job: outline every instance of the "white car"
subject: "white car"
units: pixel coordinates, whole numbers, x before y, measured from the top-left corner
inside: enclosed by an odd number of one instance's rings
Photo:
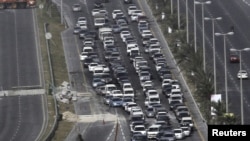
[[[136,14],[132,13],[130,17],[131,19],[131,21],[137,21],[138,17],[139,16],[135,13]]]
[[[246,70],[239,70],[238,74],[237,75],[238,79],[248,79],[248,74]]]
[[[150,31],[152,30],[143,30],[141,33],[142,38],[146,37],[147,36],[153,36],[152,32]]]
[[[134,12],[132,11],[138,10],[136,6],[134,5],[130,6],[129,5],[127,12],[128,10],[128,15],[130,15]]]
[[[146,135],[146,129],[144,125],[136,125],[132,128],[131,129],[131,133],[135,134],[140,133],[138,134]]]
[[[93,72],[94,68],[100,64],[96,63],[90,63],[88,66],[88,70],[91,72]]]
[[[146,93],[147,98],[148,97],[152,96],[157,97],[159,97],[159,92],[158,94],[157,90],[148,90]]]
[[[119,13],[122,14],[124,13],[119,9],[114,9],[116,10],[113,10],[112,14],[112,18],[115,19],[117,14]]]
[[[136,107],[132,107],[130,111],[130,115],[143,115],[143,113],[142,109],[138,106]]]
[[[124,88],[123,92],[123,96],[129,96],[134,97],[135,95],[134,89],[132,88]]]
[[[172,80],[173,79],[163,79],[162,82],[162,87],[165,85],[167,85],[171,84]]]
[[[133,102],[127,102],[125,106],[125,111],[129,113],[130,113],[132,107],[137,107],[138,106],[137,103]]]
[[[188,126],[181,126],[183,127],[179,127],[183,130],[183,132],[186,137],[189,136],[190,136],[191,132],[191,128]]]
[[[175,137],[177,138],[175,139],[184,139],[185,135],[182,129],[180,128],[175,128],[177,129],[173,129]]]
[[[171,103],[171,101],[179,100],[181,104],[182,102],[183,104],[183,100],[182,95],[178,94],[174,94],[176,95],[170,95],[169,99],[168,97],[168,102]]]
[[[100,9],[93,9],[92,12],[92,16],[94,16],[100,13]]]
[[[127,36],[131,35],[131,32],[127,31],[121,31],[120,34],[121,39],[124,40],[124,37]]]
[[[134,14],[138,16],[141,16],[146,15],[141,11],[143,10],[135,10],[130,14],[133,15]]]
[[[123,92],[122,94],[121,90],[112,90],[110,94],[111,95],[114,97],[122,97],[123,96]]]
[[[72,7],[73,12],[78,12],[82,11],[82,9],[80,5],[81,4],[74,4]]]
[[[77,24],[87,24],[87,21],[86,17],[78,17]]]
[[[183,96],[183,95],[180,89],[172,89],[170,93],[166,95],[169,97],[169,96],[179,94]]]
[[[88,53],[93,52],[94,51],[92,47],[83,47],[83,50],[81,54],[80,55],[80,60],[83,61],[88,57]]]
[[[79,27],[83,30],[87,29],[87,24],[85,23],[78,23],[75,25]]]
[[[133,88],[131,83],[124,83],[122,87],[122,89],[123,91],[128,88],[131,88],[129,89]]]
[[[147,134],[147,138],[150,139],[154,139],[159,132],[161,125],[154,125],[156,124],[152,125],[149,127],[148,126]]]

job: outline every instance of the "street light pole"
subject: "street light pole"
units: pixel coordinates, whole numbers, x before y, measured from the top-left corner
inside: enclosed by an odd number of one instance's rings
[[[225,88],[226,102],[226,113],[228,113],[228,90],[227,86],[228,88],[227,81],[227,68],[226,53],[226,36],[228,35],[232,35],[235,33],[233,32],[230,32],[226,33],[215,33],[216,36],[223,36],[224,50],[224,64],[225,78]]]
[[[197,44],[196,41],[197,43],[196,39],[197,41],[196,36],[196,5],[194,0],[194,7],[193,5],[194,9],[194,42],[195,54],[197,51]]]
[[[177,0],[177,8],[178,22],[178,28],[180,31],[180,7],[179,0]]]
[[[214,94],[217,94],[217,83],[216,78],[217,80],[216,75],[216,58],[215,55],[216,57],[215,52],[215,37],[214,33],[215,35],[214,27],[214,23],[216,20],[220,20],[223,18],[221,17],[213,18],[205,17],[204,20],[211,20],[212,22],[212,33],[213,47],[213,62],[214,76]]]
[[[189,43],[189,24],[188,11],[188,0],[186,0],[186,37],[187,41],[185,42]]]
[[[204,24],[204,5],[207,4],[211,4],[211,1],[207,1],[201,2],[195,1],[195,4],[200,4],[202,8],[202,35],[203,49],[203,68],[205,73],[206,71],[206,62],[205,47],[205,31],[204,27],[205,29]]]
[[[241,101],[241,124],[244,125],[244,113],[243,98],[243,94],[242,81],[242,77],[240,77],[240,93],[241,99],[240,97]],[[234,49],[230,49],[230,51],[235,51],[239,52],[240,56],[240,70],[242,70],[242,56],[241,55],[242,51],[250,51],[250,48],[245,48],[241,49],[238,49],[240,50]]]
[[[173,0],[171,0],[171,16],[173,13]]]
[[[61,8],[60,6],[61,10],[61,24],[63,24],[63,0],[61,0]]]

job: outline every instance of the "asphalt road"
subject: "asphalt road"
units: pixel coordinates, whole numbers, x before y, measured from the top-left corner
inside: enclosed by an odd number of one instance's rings
[[[231,64],[229,61],[229,52],[230,48],[241,49],[249,47],[249,42],[248,38],[250,33],[247,29],[250,21],[248,12],[250,12],[249,5],[249,1],[245,1],[239,0],[238,1],[232,0],[222,0],[218,1],[216,0],[212,0],[212,3],[209,5],[205,5],[204,12],[204,17],[222,17],[222,21],[215,21],[215,32],[226,33],[231,31],[231,26],[234,26],[234,35],[226,37],[226,57],[228,90],[228,94],[229,112],[233,112],[238,116],[240,121],[241,110],[240,109],[241,104],[240,99],[240,80],[237,79],[237,73],[240,67],[239,64]],[[224,57],[224,48],[223,37],[219,37],[215,36],[216,63],[217,79],[217,93],[222,94],[224,103],[225,101],[225,75],[224,68],[225,70]],[[212,49],[212,26],[211,21],[205,21],[205,38],[206,42],[205,46],[206,50],[206,58],[207,68],[210,68],[213,72],[213,62],[212,58],[213,54]],[[250,111],[249,109],[250,105],[250,98],[249,94],[250,90],[249,86],[250,82],[249,80],[243,80],[243,95],[244,100],[243,104],[244,108],[244,123],[249,125],[250,121],[250,117],[248,115]],[[202,24],[201,5],[196,5],[197,23],[197,35],[198,47],[202,47]],[[242,52],[242,68],[250,72],[250,67],[248,62],[249,58],[249,52]],[[193,1],[189,1],[189,16],[190,33],[193,32]],[[184,1],[181,1],[181,9],[185,9],[185,5]]]
[[[0,64],[1,69],[0,72],[0,79],[1,95],[4,89],[6,91],[26,88],[33,88],[41,87],[41,78],[39,57],[38,53],[37,38],[35,18],[34,19],[35,13],[32,9],[23,9],[13,10],[7,9],[9,10],[2,10],[0,13]],[[22,96],[0,97],[0,140],[9,141],[34,141],[40,132],[42,128],[43,122],[43,110],[42,95],[37,95],[35,96]]]
[[[128,118],[128,114],[123,111],[124,110],[118,109],[110,109],[102,104],[101,97],[94,96],[90,96],[90,98],[84,97],[85,100],[79,99],[76,105],[77,113],[83,115],[88,115],[90,114],[95,115],[105,113],[103,114],[109,113],[115,115],[117,114],[117,118],[121,120],[119,120],[119,131],[118,136],[119,140],[125,140],[123,139],[129,140],[130,133],[127,122]],[[74,138],[75,131],[83,134],[85,140],[99,140],[101,136],[103,140],[107,140],[114,136],[113,132],[114,132],[113,128],[116,122],[110,123],[111,124],[108,128],[106,124],[103,125],[102,119],[93,123],[89,122],[82,124],[78,124],[75,129],[74,129],[66,140],[69,140]],[[83,7],[83,12],[75,13],[73,15],[66,12],[72,12],[70,8],[75,3],[79,3],[79,1],[65,1],[64,4],[65,12],[70,16],[70,25],[74,25],[75,22],[79,16],[85,16],[88,21],[88,28],[94,29],[93,24],[93,19],[91,15],[91,11],[93,7],[93,1],[80,1],[80,3]],[[144,97],[141,93],[141,89],[139,85],[139,81],[134,69],[130,63],[129,64],[128,58],[125,54],[125,47],[118,35],[116,35],[117,45],[122,53],[122,58],[129,73],[129,76],[133,86],[137,92],[137,101],[143,108]],[[122,1],[112,1],[112,3],[105,4],[105,8],[110,14],[115,9],[121,9],[126,13],[127,6],[123,5]],[[66,60],[73,61],[72,56],[78,57],[79,54],[74,54],[80,50],[81,50],[81,42],[77,39],[78,37],[76,35],[76,46],[78,51],[73,50],[71,53],[67,52],[69,59],[66,54]],[[141,43],[136,23],[132,23],[130,26],[132,32],[135,36],[141,46]],[[90,75],[87,70],[82,70],[85,74],[86,80],[83,84],[88,86],[85,88],[89,88],[90,80],[91,80]],[[201,140],[201,137],[199,136],[197,131],[194,131],[192,136],[185,139],[186,141],[191,140]],[[98,52],[100,57],[103,58],[103,49],[100,41],[97,41]],[[155,70],[153,69],[154,81],[155,86],[159,89],[160,87],[160,82],[157,78]],[[172,113],[170,117],[172,123],[174,127],[178,126],[177,122],[174,118]],[[72,42],[74,41],[71,36],[66,36],[65,39],[67,39],[71,42],[67,46],[74,46]],[[167,101],[165,97],[161,97],[163,104],[168,108]],[[153,122],[153,119],[146,119],[149,124]],[[155,68],[154,67],[152,61],[149,61],[151,68]],[[71,26],[67,32],[73,31]],[[91,92],[93,91],[84,89],[83,92],[87,91]],[[148,56],[144,54],[144,57],[148,59]],[[95,124],[101,124],[102,122],[103,126],[97,125]],[[105,132],[102,130],[99,129],[105,129]],[[107,132],[110,133],[107,137]],[[77,69],[78,71],[78,66],[75,66]],[[111,19],[111,15],[109,14],[109,15]],[[64,34],[69,34],[68,32]],[[70,66],[74,68],[71,64]]]
[[[1,125],[0,134],[0,140],[7,141],[34,141],[37,137],[42,127],[43,121],[43,113],[41,107],[42,103],[40,95],[37,95],[33,96],[21,96],[5,97],[1,97],[0,100],[0,127]]]

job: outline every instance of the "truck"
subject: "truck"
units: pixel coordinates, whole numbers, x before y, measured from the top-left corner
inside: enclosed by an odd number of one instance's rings
[[[0,9],[10,9],[25,8],[32,8],[36,6],[36,0],[0,0]]]
[[[99,28],[98,31],[98,36],[101,41],[103,41],[105,37],[113,37],[113,35],[112,28],[106,27],[101,27],[103,28]]]

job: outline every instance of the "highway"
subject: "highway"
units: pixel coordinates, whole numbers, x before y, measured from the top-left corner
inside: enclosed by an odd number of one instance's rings
[[[33,141],[36,139],[40,132],[44,123],[42,94],[40,90],[36,91],[34,88],[42,88],[42,78],[40,65],[41,65],[37,39],[38,36],[36,24],[35,11],[31,9],[17,9],[19,10],[8,9],[0,12],[0,65],[1,68],[0,73],[0,85],[1,89],[0,106],[0,140],[9,141]],[[22,96],[29,94],[28,91],[32,94],[29,96]],[[24,89],[31,89],[26,91]]]
[[[84,139],[89,140],[113,140],[116,122],[119,122],[118,140],[130,140],[130,131],[128,127],[128,114],[122,110],[118,108],[113,108],[109,109],[108,106],[104,106],[102,102],[102,97],[96,96],[90,85],[91,80],[90,73],[85,69],[79,68],[80,62],[78,57],[81,49],[82,48],[82,44],[78,38],[78,36],[74,37],[73,32],[73,27],[76,21],[79,16],[85,16],[88,22],[88,26],[92,31],[94,28],[93,23],[93,19],[91,15],[91,11],[93,8],[94,1],[79,1],[73,0],[71,1],[64,1],[64,12],[67,13],[69,19],[68,20],[70,28],[65,31],[62,35],[65,40],[63,41],[65,51],[66,61],[70,76],[72,75],[71,70],[76,72],[76,77],[79,77],[78,83],[83,83],[83,88],[73,87],[76,91],[85,93],[87,95],[83,97],[85,98],[80,98],[75,104],[76,113],[85,117],[92,116],[103,115],[97,119],[99,120],[91,121],[86,121],[82,123],[78,123],[69,136],[65,140],[69,141],[74,139],[78,133],[83,135]],[[122,58],[129,73],[129,77],[131,81],[133,86],[137,93],[136,101],[140,106],[144,107],[144,97],[141,88],[139,84],[139,80],[132,65],[129,62],[128,58],[125,54],[125,47],[118,35],[115,36],[117,43],[117,45],[122,53]],[[112,3],[106,3],[105,8],[109,13],[109,17],[111,20],[111,14],[114,9],[120,9],[126,14],[127,5],[124,5],[121,0],[119,1],[112,1]],[[141,43],[136,23],[132,23],[130,26],[131,31],[140,45]],[[157,89],[160,90],[160,82],[156,75],[156,70],[153,69],[154,67],[152,61],[149,61],[150,65],[153,71],[154,83]],[[83,12],[77,12],[72,14],[71,6],[75,3],[80,3],[83,8]],[[203,139],[195,129],[191,137],[184,139],[186,141],[197,140],[201,140]],[[103,48],[100,41],[97,41],[98,52],[99,56],[103,59]],[[173,115],[170,111],[171,115],[170,117],[172,125],[176,127],[178,124]],[[168,108],[167,101],[165,97],[161,96],[162,102]],[[108,114],[115,115],[115,118],[108,119],[108,118],[104,116]],[[153,122],[153,119],[146,119],[149,124]],[[144,54],[143,55],[148,61],[148,55]],[[83,72],[85,74],[82,79],[80,75]],[[60,1],[55,1],[59,6]],[[173,70],[175,66],[170,66]],[[167,61],[171,62],[171,58]],[[73,78],[73,82],[77,80]],[[159,34],[156,33],[158,38]]]
[[[222,21],[215,21],[215,32],[222,33],[226,33],[231,31],[231,26],[234,26],[234,35],[226,37],[226,53],[228,92],[228,96],[229,112],[235,113],[239,118],[240,123],[241,112],[240,108],[241,104],[240,99],[240,80],[237,79],[237,74],[240,68],[239,63],[233,64],[229,62],[229,52],[230,48],[241,49],[249,47],[249,42],[248,38],[250,33],[247,29],[250,21],[248,13],[250,12],[249,5],[249,1],[236,0],[211,0],[212,3],[204,6],[204,17],[222,17]],[[223,37],[219,37],[215,36],[216,63],[217,79],[217,93],[222,94],[224,103],[225,101],[225,91],[224,54],[224,50]],[[212,25],[211,21],[205,21],[205,35],[206,45],[205,43],[206,52],[207,68],[210,68],[213,73],[213,62],[212,55],[213,57],[212,46]],[[250,99],[249,95],[250,89],[248,86],[250,85],[250,80],[243,80],[243,92],[244,104],[243,102],[244,110],[244,123],[249,125],[250,121],[250,117],[248,115],[250,111]],[[201,5],[196,5],[197,23],[197,36],[198,46],[202,48],[202,24]],[[249,58],[249,52],[242,52],[242,68],[250,72],[250,67],[248,62]],[[189,17],[190,32],[194,33],[193,32],[193,1],[189,1]],[[181,1],[181,9],[184,10],[185,9],[185,5],[184,1]]]

